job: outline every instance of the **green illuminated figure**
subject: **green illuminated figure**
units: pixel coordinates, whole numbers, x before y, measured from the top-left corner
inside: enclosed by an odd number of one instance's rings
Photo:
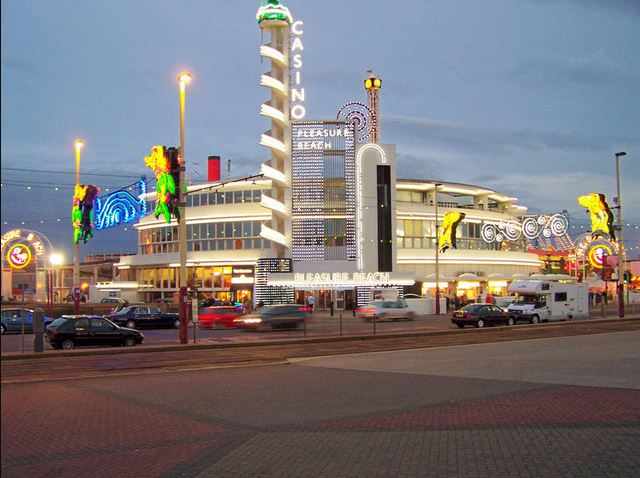
[[[157,180],[156,191],[156,206],[153,217],[157,218],[162,214],[166,223],[170,223],[172,213],[178,221],[180,218],[180,212],[177,206],[176,186],[175,181],[171,173],[171,163],[165,154],[165,150],[164,146],[153,146],[151,155],[145,157],[144,161],[147,166],[153,170]]]

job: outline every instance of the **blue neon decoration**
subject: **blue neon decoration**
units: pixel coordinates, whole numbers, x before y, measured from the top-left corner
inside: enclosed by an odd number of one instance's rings
[[[137,191],[135,196],[125,188],[113,192],[109,194],[95,199],[95,217],[94,224],[96,230],[113,227],[124,223],[128,223],[144,216],[148,213],[147,208],[147,202],[143,198],[147,191],[145,178],[144,176],[135,183]]]

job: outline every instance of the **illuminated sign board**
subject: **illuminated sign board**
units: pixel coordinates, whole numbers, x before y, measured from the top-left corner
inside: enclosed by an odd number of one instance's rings
[[[301,38],[303,31],[303,21],[297,20],[292,23],[291,30],[293,37],[290,50],[292,59],[291,70],[290,88],[291,92],[290,96],[291,102],[290,115],[295,120],[299,120],[304,118],[306,114],[306,110],[304,105],[305,97],[305,90],[301,85],[302,52],[304,48]]]
[[[355,189],[355,128],[353,124],[343,121],[291,121],[292,220],[292,239],[291,244],[293,261],[355,260],[356,246],[355,215],[356,210]]]
[[[592,267],[597,268],[602,268],[605,264],[605,257],[608,255],[613,255],[612,249],[608,245],[604,244],[596,244],[591,247],[587,253],[587,258]]]
[[[44,245],[38,236],[38,235],[33,232],[29,231],[24,231],[20,229],[16,229],[8,231],[1,236],[1,246],[3,250],[8,243],[16,239],[26,239],[31,245],[36,256],[42,256],[45,254],[45,250]],[[23,237],[23,232],[27,233],[27,235]]]
[[[312,289],[316,288],[345,288],[400,285],[412,285],[416,282],[410,273],[372,272],[328,272],[322,273],[319,272],[315,273],[301,273],[270,275],[268,285],[281,286],[291,286],[300,289],[308,288]]]
[[[32,259],[31,251],[29,246],[21,243],[12,245],[7,254],[7,259],[9,263],[13,268],[20,269],[24,268],[29,265]]]

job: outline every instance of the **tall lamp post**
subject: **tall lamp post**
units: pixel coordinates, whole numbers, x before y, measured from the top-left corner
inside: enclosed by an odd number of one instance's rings
[[[74,242],[74,259],[73,278],[73,282],[74,314],[79,314],[80,296],[76,293],[80,286],[80,251],[79,242]],[[76,185],[80,184],[80,168],[81,150],[84,145],[84,141],[80,139],[76,139],[74,143],[75,151],[75,164],[76,168],[75,181]]]
[[[64,259],[62,255],[58,253],[51,253],[49,256],[49,262],[51,266],[48,273],[47,278],[48,288],[49,292],[48,297],[48,312],[49,316],[52,316],[52,304],[54,301],[54,294],[56,282],[56,268],[60,266],[63,263]]]
[[[179,248],[179,294],[180,344],[188,344],[188,339],[187,274],[186,259],[187,255],[186,246],[186,203],[185,180],[185,168],[186,170],[184,123],[185,99],[186,84],[191,80],[191,74],[188,72],[183,72],[178,76],[179,86],[180,112],[180,135],[179,158],[180,169],[179,170],[179,195],[180,201],[178,205],[181,211],[178,228]]]
[[[434,201],[435,205],[435,280],[436,284],[435,291],[435,311],[436,315],[440,314],[440,303],[439,272],[439,254],[438,213],[438,188],[443,184],[437,183],[434,185],[435,187]]]
[[[618,282],[617,286],[618,300],[618,311],[620,319],[624,317],[624,277],[625,251],[623,237],[622,208],[622,203],[620,181],[620,157],[626,156],[627,152],[615,152],[616,164],[617,194],[618,216]]]

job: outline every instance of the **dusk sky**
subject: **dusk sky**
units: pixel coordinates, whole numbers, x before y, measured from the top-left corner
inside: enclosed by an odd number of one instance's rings
[[[399,177],[460,182],[491,188],[515,197],[533,213],[568,211],[576,230],[589,219],[575,198],[594,191],[606,194],[612,206],[616,190],[615,151],[626,151],[621,168],[625,238],[635,259],[640,248],[640,0],[428,0],[395,2],[326,0],[319,2],[285,1],[295,19],[304,20],[302,83],[306,91],[307,119],[333,119],[343,103],[366,100],[362,84],[369,68],[381,77],[381,142],[397,144]],[[257,173],[269,152],[258,143],[269,122],[257,113],[269,92],[258,85],[260,74],[269,69],[259,58],[260,32],[254,17],[260,1],[168,0],[105,1],[83,0],[2,0],[1,77],[2,232],[18,226],[42,231],[72,260],[71,202],[75,168],[73,142],[76,137],[84,138],[80,181],[106,188],[124,186],[146,173],[143,158],[154,144],[177,145],[179,141],[177,73],[188,69],[194,77],[187,90],[186,129],[187,176],[196,181],[206,180],[206,156],[215,154],[232,161],[232,177]],[[81,253],[136,251],[136,235],[132,227],[97,232]]]

